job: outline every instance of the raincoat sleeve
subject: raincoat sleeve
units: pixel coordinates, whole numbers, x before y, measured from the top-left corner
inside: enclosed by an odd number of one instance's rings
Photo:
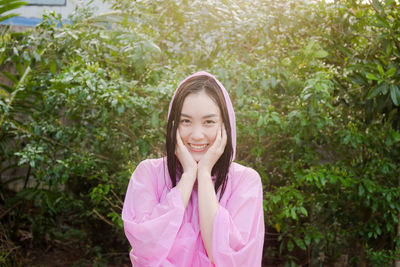
[[[139,164],[133,174],[130,180],[125,199],[122,214],[122,218],[124,225],[124,229],[126,236],[132,247],[130,254],[131,263],[135,266],[159,266],[167,257],[180,227],[182,223],[184,212],[184,204],[180,193],[175,186],[167,194],[165,198],[161,201],[157,195],[157,187],[159,182],[164,182],[164,177],[158,177],[154,174],[157,172],[148,160]]]
[[[228,199],[226,207],[219,205],[214,219],[213,228],[212,254],[214,260],[215,266],[230,266],[232,267],[239,266],[260,267],[261,263],[265,231],[263,209],[263,194],[261,180],[259,174],[252,169],[247,168],[239,183],[231,193],[231,197]]]

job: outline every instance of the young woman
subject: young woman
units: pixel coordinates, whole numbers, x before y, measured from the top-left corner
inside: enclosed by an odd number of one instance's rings
[[[126,195],[122,215],[125,233],[132,247],[130,258],[134,267],[149,266],[185,266],[252,267],[261,265],[264,238],[263,195],[260,177],[255,170],[233,162],[235,156],[236,140],[235,116],[231,101],[226,90],[216,78],[207,72],[199,72],[190,76],[180,83],[170,103],[168,118],[166,144],[167,155],[163,158],[145,160],[138,165],[131,178]]]

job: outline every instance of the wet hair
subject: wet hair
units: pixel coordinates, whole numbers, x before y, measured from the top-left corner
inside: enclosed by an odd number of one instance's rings
[[[178,88],[172,104],[170,114],[168,119],[167,128],[166,145],[168,170],[173,187],[175,187],[177,182],[177,175],[182,175],[183,171],[181,164],[175,154],[176,140],[176,133],[179,125],[181,113],[184,101],[188,95],[199,93],[204,91],[216,104],[219,108],[226,131],[227,137],[227,142],[223,153],[213,167],[211,174],[212,176],[216,175],[215,188],[216,193],[220,188],[220,200],[226,187],[229,169],[233,155],[233,150],[231,132],[231,126],[224,96],[222,90],[218,85],[214,78],[206,75],[199,75],[188,79]]]

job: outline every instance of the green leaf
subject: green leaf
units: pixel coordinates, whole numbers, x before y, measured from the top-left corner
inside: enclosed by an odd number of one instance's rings
[[[34,128],[34,131],[35,135],[40,135],[41,133],[40,127],[36,125]]]
[[[142,142],[140,145],[139,149],[141,154],[144,156],[147,155],[148,149],[149,151],[149,146],[147,142]]]
[[[366,78],[370,80],[374,80],[379,81],[379,80],[375,75],[371,73],[367,73],[366,76]]]
[[[12,14],[8,14],[4,16],[1,16],[0,18],[0,22],[4,21],[8,19],[19,15],[18,13],[10,13]]]
[[[296,245],[302,249],[302,250],[306,250],[306,247],[304,241],[301,239],[295,239],[295,241]]]
[[[56,140],[60,140],[60,139],[62,135],[62,131],[61,130],[57,132],[56,135]]]
[[[30,56],[29,55],[28,51],[24,51],[23,56],[24,60],[28,62],[32,61],[31,60]]]
[[[388,84],[387,83],[383,83],[383,85],[381,87],[381,91],[383,95],[386,95],[388,92]]]
[[[95,91],[96,88],[94,87],[91,81],[92,80],[88,80],[87,79],[86,84],[91,90]]]
[[[3,71],[2,73],[9,79],[14,83],[17,84],[19,80],[18,81],[18,77],[12,74],[7,71]]]
[[[399,142],[400,140],[400,133],[394,130],[392,132],[392,137],[394,141],[395,142]]]
[[[146,50],[156,52],[156,53],[161,54],[161,50],[159,46],[158,46],[154,43],[150,41],[146,41],[144,44],[144,46]]]
[[[243,87],[240,83],[236,88],[236,93],[238,98],[241,98],[243,95]]]
[[[365,192],[365,190],[363,186],[361,185],[359,185],[358,195],[361,196],[363,196]]]
[[[389,43],[386,47],[386,56],[390,56],[391,53],[394,45],[390,42]]]
[[[272,88],[275,88],[278,82],[274,76],[270,76],[269,81]]]
[[[397,99],[400,104],[400,92],[399,88],[397,84],[392,84],[392,85],[395,89],[394,88],[397,98]]]
[[[383,77],[384,75],[384,71],[382,66],[380,65],[378,65],[377,69],[378,69],[380,76]]]
[[[293,250],[294,246],[293,242],[290,240],[289,240],[287,244],[288,250],[291,251]]]
[[[10,3],[10,0],[7,4],[0,6],[0,15],[1,15],[8,11],[17,9],[18,8],[22,6],[27,4],[27,2],[19,1],[13,2],[15,3]]]
[[[382,27],[389,28],[390,28],[390,25],[385,17],[378,15],[376,16],[377,22],[377,24]],[[376,2],[375,0],[372,1]]]
[[[34,50],[33,55],[36,61],[40,62],[41,58],[39,54],[35,51]]]
[[[78,36],[72,32],[68,32],[73,39],[78,40]]]
[[[295,220],[297,220],[297,216],[294,206],[291,210],[291,217]]]
[[[394,75],[396,72],[396,68],[393,67],[389,69],[386,73],[386,77],[390,77]]]
[[[350,142],[351,136],[350,134],[349,134],[345,136],[343,140],[343,143],[346,145]]]
[[[378,226],[377,225],[375,229],[377,234],[380,235],[382,234],[382,231],[380,227]]]
[[[311,244],[311,237],[308,235],[306,235],[304,239],[305,244],[308,246]]]
[[[263,123],[263,117],[261,116],[259,116],[257,123],[257,127],[261,127]]]
[[[301,213],[305,215],[306,216],[308,216],[308,212],[307,211],[304,207],[300,207],[300,209]]]
[[[393,84],[391,84],[390,88],[391,98],[393,102],[396,106],[399,106],[400,94],[399,90],[397,86]]]
[[[52,60],[50,63],[50,72],[54,75],[56,74],[57,68],[57,64],[55,60]]]
[[[319,50],[315,52],[314,55],[316,58],[324,58],[328,56],[329,55],[328,52],[327,52],[324,50]]]
[[[384,85],[380,85],[382,86],[376,86],[370,89],[370,90],[367,95],[367,99],[371,99],[375,97],[380,92]]]
[[[281,124],[281,121],[279,116],[277,112],[272,112],[271,115],[272,120],[276,122],[277,124]]]
[[[120,115],[124,112],[125,108],[124,105],[120,105],[117,109],[118,114]]]
[[[325,187],[326,183],[326,181],[325,177],[321,176],[323,177],[320,177],[320,182],[323,187]]]
[[[158,113],[156,112],[155,111],[152,115],[151,120],[151,124],[153,128],[159,127],[158,126],[159,122]]]
[[[395,1],[396,0],[386,0],[385,2],[385,6],[388,7],[392,5]]]
[[[392,217],[393,221],[397,224],[398,223],[398,219],[396,215],[392,213]]]
[[[280,195],[276,195],[272,197],[272,202],[276,204],[277,203],[280,201],[281,201],[281,196]]]
[[[30,165],[33,169],[35,166],[35,161],[33,160],[30,161]]]
[[[267,91],[269,88],[268,81],[264,78],[262,78],[261,83],[261,87],[262,89]]]
[[[1,84],[0,82],[0,98],[8,98],[10,96],[10,92],[12,92],[12,88],[4,84]]]

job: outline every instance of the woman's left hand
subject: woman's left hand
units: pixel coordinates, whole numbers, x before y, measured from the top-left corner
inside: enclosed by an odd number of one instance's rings
[[[227,142],[227,136],[225,126],[222,124],[218,129],[216,138],[213,144],[207,151],[205,154],[198,163],[198,171],[199,173],[204,171],[210,174],[211,174],[212,169],[215,164],[223,153]]]

